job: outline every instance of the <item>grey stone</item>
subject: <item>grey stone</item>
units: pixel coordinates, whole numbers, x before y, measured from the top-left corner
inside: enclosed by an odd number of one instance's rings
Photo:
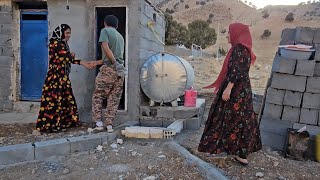
[[[108,142],[114,141],[120,134],[120,132],[121,134],[120,129],[116,129],[114,132],[110,133],[109,132],[108,138]]]
[[[314,37],[315,33],[315,29],[307,27],[300,27],[296,28],[296,30],[295,39],[296,43],[305,43],[312,44],[313,42]]]
[[[282,45],[290,44],[292,41],[292,45],[295,39],[296,31],[295,27],[294,29],[292,28],[286,28],[282,31],[281,38],[281,42],[285,43]]]
[[[281,105],[283,104],[283,100],[285,95],[285,91],[284,90],[280,90],[269,87],[267,91],[266,100],[266,102],[272,104]]]
[[[313,43],[320,43],[320,29],[318,29],[320,28],[316,29],[313,41]]]
[[[306,109],[302,108],[301,111],[300,119],[299,123],[304,124],[317,125],[318,121],[318,119],[319,111],[314,109]]]
[[[300,107],[301,105],[303,93],[299,92],[289,91],[287,90],[285,93],[283,104],[283,105],[295,107]]]
[[[3,5],[1,5],[0,8],[0,12],[3,13],[8,13],[12,12],[12,10],[11,6]]]
[[[297,63],[295,74],[295,75],[308,76],[313,76],[314,74],[315,67],[316,61],[314,60],[298,60]]]
[[[293,107],[289,106],[284,106],[284,108],[282,116],[282,120],[293,122],[299,122],[300,112],[300,108]]]
[[[12,28],[11,24],[0,24],[0,33],[4,35],[12,35]]]
[[[199,109],[196,107],[189,107],[179,106],[174,108],[174,118],[180,119],[189,118],[197,117],[199,114]]]
[[[13,57],[5,56],[0,56],[0,67],[10,68],[13,62]]]
[[[297,60],[291,59],[287,59],[280,56],[276,56],[273,63],[272,68],[272,72],[276,72],[288,74],[294,74],[295,69]]]
[[[320,107],[320,94],[306,93],[304,93],[303,98],[302,107],[304,108],[319,109]]]
[[[271,148],[274,150],[278,150],[282,151],[284,150],[284,146],[286,141],[286,136],[281,135],[269,132],[261,131],[261,138],[262,144]]]
[[[0,98],[0,110],[12,110],[13,106],[13,102],[7,98],[5,99]]]
[[[308,77],[307,82],[306,88],[306,92],[315,93],[320,93],[320,77]]]
[[[304,92],[306,87],[306,83],[307,77],[302,76],[298,76],[290,75],[286,74],[274,73],[272,78],[271,87],[278,89],[291,90],[293,91]]]
[[[267,103],[265,103],[265,105],[263,113],[263,117],[267,118],[276,119],[281,119],[282,112],[283,108],[283,106]]]
[[[162,123],[162,127],[167,127],[173,123],[175,121],[171,120],[163,120]]]
[[[316,77],[320,77],[320,62],[318,62],[315,64],[314,75]]]
[[[200,117],[193,117],[195,118],[190,118],[185,120],[184,123],[184,129],[191,130],[196,130],[200,129],[201,124],[202,120],[202,118]]]
[[[289,128],[292,128],[294,123],[292,122],[281,120],[277,120],[263,117],[260,124],[260,130],[266,132],[268,132],[276,134],[283,136],[286,136],[288,127]]]
[[[320,61],[320,44],[315,44],[315,58],[313,58],[317,61]]]
[[[66,140],[68,139],[59,139],[55,140],[51,140],[42,142],[36,142],[35,145],[35,159],[40,159],[52,156],[61,155],[66,155],[70,154],[71,150],[70,147],[70,143]]]
[[[313,140],[314,140],[316,135],[320,134],[320,127],[317,126],[307,125],[299,123],[294,123],[293,128],[294,129],[299,129],[305,126],[306,126],[306,129],[309,133],[312,141]]]
[[[95,134],[91,135],[76,137],[68,138],[69,143],[70,141],[71,147],[71,153],[77,152],[81,152],[91,150],[96,148],[97,146],[102,144],[102,140],[100,136],[98,135],[93,135]]]
[[[0,35],[0,46],[12,46],[12,36],[11,35],[1,34]]]
[[[33,147],[31,143],[26,143],[28,144],[22,144],[6,146],[0,147],[0,165],[7,165],[16,163],[20,162],[33,160],[35,159],[34,154],[34,145]]]
[[[0,13],[0,24],[11,24],[13,20],[12,15],[11,13],[6,13],[2,12],[4,13]]]

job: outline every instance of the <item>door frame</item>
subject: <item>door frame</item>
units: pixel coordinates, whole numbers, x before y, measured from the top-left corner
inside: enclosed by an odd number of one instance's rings
[[[22,48],[23,34],[21,33],[23,28],[22,23],[23,23],[22,16],[26,14],[29,14],[34,15],[32,14],[41,15],[46,15],[46,20],[39,20],[37,21],[42,21],[47,23],[48,24],[49,24],[48,19],[48,12],[45,8],[45,10],[41,9],[42,10],[36,9],[30,9],[28,10],[20,10],[20,14],[19,16],[20,20],[19,25],[20,26],[19,31],[20,39],[19,41],[20,45],[20,49],[19,56],[20,56],[19,60],[19,64],[18,69],[19,67],[19,73],[18,78],[19,76],[18,83],[18,89],[19,95],[18,93],[17,98],[21,101],[38,102],[38,100],[23,100],[22,95],[22,81],[21,83],[22,77],[22,55],[23,51]],[[49,27],[47,26],[47,30],[48,29]],[[47,49],[47,52],[49,55],[48,51]],[[27,21],[29,20],[24,20]]]
[[[99,47],[97,46],[98,42],[97,32],[97,21],[98,17],[97,16],[97,8],[125,8],[126,10],[126,26],[125,49],[125,67],[127,71],[127,73],[129,68],[128,63],[128,40],[129,42],[128,29],[129,24],[128,17],[128,10],[129,10],[128,6],[124,5],[117,5],[113,6],[112,4],[111,6],[105,5],[107,6],[101,5],[103,6],[94,6],[94,17],[96,21],[95,20],[94,31],[94,48],[95,56],[96,60],[98,57],[97,53],[96,53]],[[125,94],[125,106],[124,110],[118,110],[118,112],[127,112],[128,110],[128,74],[126,75],[125,80],[125,90],[124,88]]]

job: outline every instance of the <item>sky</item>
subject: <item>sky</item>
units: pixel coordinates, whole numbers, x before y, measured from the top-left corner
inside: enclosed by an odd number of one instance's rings
[[[259,8],[262,8],[268,5],[296,5],[302,2],[306,2],[309,0],[248,0],[246,1],[251,2]],[[311,0],[312,3],[313,0]]]

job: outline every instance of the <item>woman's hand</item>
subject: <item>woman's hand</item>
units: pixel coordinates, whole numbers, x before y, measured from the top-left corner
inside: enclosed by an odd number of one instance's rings
[[[224,91],[222,95],[222,99],[225,101],[228,101],[230,99],[231,89],[230,87],[227,87]]]
[[[71,55],[74,59],[75,57],[75,53],[73,52],[71,52]]]

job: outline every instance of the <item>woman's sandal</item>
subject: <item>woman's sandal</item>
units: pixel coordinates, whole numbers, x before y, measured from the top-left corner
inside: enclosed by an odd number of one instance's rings
[[[235,157],[232,159],[237,162],[243,166],[246,166],[250,163],[245,163],[241,161]]]

